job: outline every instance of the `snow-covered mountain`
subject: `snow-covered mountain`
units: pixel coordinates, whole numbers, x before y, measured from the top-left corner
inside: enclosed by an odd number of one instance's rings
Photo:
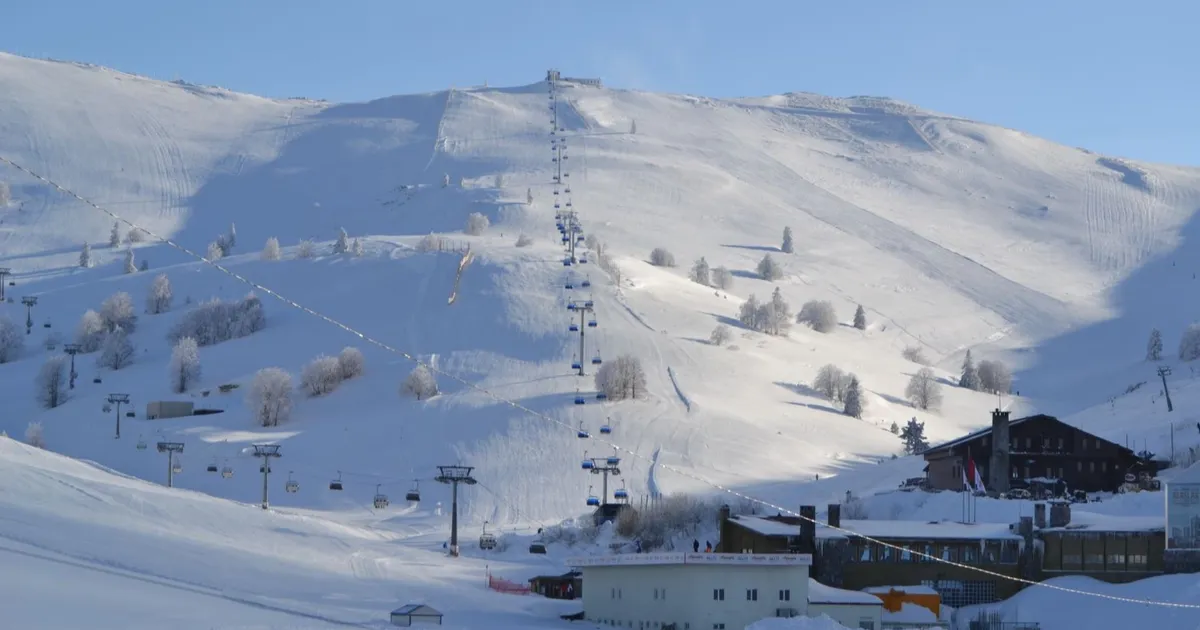
[[[0,163],[13,198],[0,213],[0,264],[13,270],[3,314],[19,324],[27,317],[20,296],[37,295],[33,331],[19,360],[0,365],[0,391],[7,401],[0,428],[19,438],[30,421],[42,421],[48,448],[158,482],[167,466],[153,442],[170,438],[188,443],[178,486],[243,501],[255,501],[262,481],[244,447],[261,440],[283,444],[275,487],[290,474],[302,490],[273,498],[281,505],[347,510],[369,506],[377,488],[398,496],[416,479],[425,495],[422,512],[449,493],[429,481],[439,464],[473,464],[481,484],[468,494],[471,521],[539,522],[578,514],[596,478],[579,470],[579,458],[609,455],[611,447],[575,438],[575,428],[614,424],[611,441],[627,449],[621,481],[633,496],[726,486],[794,506],[794,483],[874,465],[902,446],[888,428],[917,416],[934,442],[986,424],[996,397],[947,386],[941,411],[916,411],[905,399],[905,385],[919,366],[900,356],[905,347],[921,347],[943,380],[955,379],[965,351],[1013,364],[1023,397],[1002,403],[1093,422],[1086,410],[1155,375],[1144,359],[1148,331],[1161,327],[1169,356],[1191,314],[1199,255],[1184,247],[1200,207],[1200,170],[1116,159],[883,98],[828,98],[804,93],[730,101],[560,83],[558,119],[568,144],[570,197],[586,231],[604,242],[620,278],[591,264],[564,269],[554,220],[547,84],[455,90],[346,104],[261,98],[209,87],[156,81],[92,66],[0,55],[0,156],[197,253],[236,223],[237,243],[222,266],[491,393],[491,397],[443,376],[440,397],[416,402],[397,393],[413,364],[317,317],[262,294],[268,325],[261,332],[201,349],[202,381],[187,397],[222,414],[158,421],[144,420],[145,403],[169,398],[167,333],[192,301],[241,298],[250,287],[161,243],[133,244],[135,258],[150,270],[124,275],[125,246],[107,246],[113,218],[17,168]],[[82,314],[116,291],[128,291],[140,307],[155,274],[167,273],[177,299],[169,313],[139,315],[134,364],[118,371],[96,368],[94,354],[76,356],[80,379],[65,406],[43,411],[32,390],[49,335],[71,336]],[[366,374],[317,399],[297,392],[291,421],[274,428],[255,427],[243,396],[256,370],[275,365],[297,376],[310,359],[350,345],[366,353]],[[745,297],[768,298],[776,286],[795,310],[809,300],[830,300],[844,325],[827,334],[796,326],[783,338],[745,331],[733,322]],[[647,395],[638,402],[596,402],[592,379],[573,376],[571,362],[636,355],[647,371]],[[868,406],[862,420],[845,416],[808,386],[825,363],[859,375]],[[597,324],[581,359],[565,305],[570,297],[594,299]],[[416,245],[432,231],[475,252],[450,305],[461,257],[454,253],[422,253]],[[689,281],[687,269],[701,257],[733,272],[734,286],[725,292]],[[101,408],[113,392],[130,394],[137,412],[114,440],[114,414]],[[329,253],[340,227],[365,244],[361,258]],[[1114,438],[1138,425],[1142,408],[1097,429]],[[783,265],[782,279],[757,279],[754,268],[767,252]],[[477,237],[461,233],[470,212],[487,214],[492,226]],[[679,268],[653,267],[645,260],[655,246],[671,251]],[[714,326],[732,323],[735,338],[725,347],[707,343]],[[269,236],[283,243],[283,261],[259,259]],[[794,232],[795,254],[777,251],[785,225]],[[231,480],[203,471],[209,462],[238,470]],[[316,240],[316,258],[298,259],[297,243]],[[848,325],[858,303],[867,311],[865,331]],[[77,263],[85,240],[96,264],[85,270]],[[345,492],[324,489],[341,471]],[[592,286],[565,290],[567,274]],[[514,246],[521,232],[535,239],[530,247]],[[1176,366],[1173,383],[1186,380],[1187,366]],[[532,416],[496,396],[554,419]]]

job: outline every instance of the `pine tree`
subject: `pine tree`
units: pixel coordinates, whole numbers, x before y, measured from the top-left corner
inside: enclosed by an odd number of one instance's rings
[[[114,248],[120,246],[120,240],[119,223],[114,222],[110,233],[109,246]]]
[[[710,269],[708,264],[704,257],[702,257],[695,262],[691,270],[690,279],[694,282],[707,286],[710,284]]]
[[[785,334],[790,327],[792,322],[792,315],[790,311],[790,306],[782,296],[780,288],[776,287],[773,292],[771,301],[766,304],[767,310],[763,318],[765,322],[767,330],[770,334],[779,335]]]
[[[959,382],[960,387],[976,391],[980,391],[981,385],[978,373],[972,359],[971,351],[968,350],[963,362]]]
[[[891,433],[898,435],[899,435],[900,431],[899,427],[894,420],[891,424],[889,429]]]
[[[860,383],[856,375],[851,374],[849,381],[843,400],[844,407],[843,412],[845,415],[861,419],[865,406],[865,400]]]
[[[636,120],[631,120],[630,134],[633,135],[637,133],[637,129]]]
[[[344,228],[340,228],[338,237],[333,246],[332,250],[334,254],[344,254],[348,252],[349,248],[349,238],[347,233]]]
[[[858,305],[854,315],[853,324],[854,328],[861,330],[865,330],[867,324],[865,315],[865,311],[862,305]]]
[[[359,239],[355,238],[351,245],[351,254],[355,257],[362,257],[364,254],[364,247]]]
[[[792,232],[790,227],[785,227],[784,229],[781,247],[781,251],[785,253],[794,253],[794,245]]]
[[[770,254],[766,254],[757,266],[757,271],[761,278],[768,281],[773,281],[779,279],[783,274],[782,269]]]
[[[444,174],[444,175],[442,187],[444,188],[449,187],[450,183],[450,177],[448,173]]]
[[[237,239],[236,225],[231,222],[230,228],[225,243],[226,254],[232,250],[236,243]]]
[[[135,273],[137,270],[134,258],[134,253],[132,249],[127,249],[124,264],[124,274],[130,274]]]
[[[922,453],[930,447],[924,435],[924,423],[918,421],[913,417],[899,433],[900,438],[904,443],[905,452],[910,455]]]
[[[85,242],[81,251],[79,258],[79,266],[82,268],[90,268],[92,265],[92,260],[90,246],[89,244]]]
[[[1152,330],[1148,343],[1147,350],[1146,359],[1152,361],[1158,361],[1162,359],[1163,346],[1161,333],[1157,328]]]

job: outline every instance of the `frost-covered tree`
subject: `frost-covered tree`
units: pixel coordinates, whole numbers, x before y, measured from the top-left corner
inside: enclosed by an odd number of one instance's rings
[[[281,255],[280,246],[277,238],[273,237],[269,237],[266,241],[261,254],[261,259],[269,261],[275,261],[280,259]]]
[[[763,313],[762,306],[755,295],[751,293],[739,309],[738,321],[749,329],[758,331],[763,329],[763,324],[762,317]]]
[[[977,371],[981,389],[986,392],[1007,394],[1011,391],[1012,381],[1011,373],[1006,365],[998,361],[986,360],[980,362]]]
[[[724,324],[719,324],[712,332],[710,336],[710,343],[719,346],[725,344],[731,339],[732,335],[730,327]]]
[[[605,250],[604,244],[600,240],[594,233],[589,233],[585,239],[585,246],[592,251],[598,256],[603,254]]]
[[[126,235],[126,243],[133,244],[144,242],[146,239],[146,232],[140,228],[131,228]]]
[[[27,444],[36,448],[46,449],[46,445],[42,423],[39,421],[31,421],[28,424],[24,434],[25,440]]]
[[[782,278],[783,272],[782,268],[779,264],[770,254],[765,254],[757,266],[757,273],[763,280],[772,281]]]
[[[961,369],[959,381],[959,386],[970,390],[977,391],[981,389],[980,379],[972,358],[971,352],[968,348]]]
[[[25,342],[25,336],[20,330],[19,326],[6,316],[0,315],[0,364],[8,363],[19,357]]]
[[[902,354],[903,358],[913,363],[926,366],[931,363],[924,353],[923,349],[918,346],[908,346],[903,349]]]
[[[301,374],[301,386],[309,395],[315,397],[330,393],[336,389],[342,380],[342,374],[341,367],[337,358],[324,355],[320,355],[306,365]]]
[[[899,427],[894,420],[889,427],[889,431],[894,434],[899,435],[900,431]]]
[[[633,355],[625,354],[603,364],[593,377],[597,390],[604,392],[611,401],[640,398],[646,391],[646,375],[639,359]]]
[[[139,271],[146,271],[150,268],[148,262],[146,259],[142,259],[138,267]]]
[[[135,347],[124,329],[117,327],[106,334],[100,355],[97,359],[97,366],[114,370],[120,370],[132,364],[135,356]]]
[[[1192,323],[1184,331],[1181,337],[1178,349],[1178,356],[1180,360],[1187,361],[1192,361],[1200,358],[1200,323]]]
[[[110,232],[109,245],[110,247],[115,248],[120,245],[120,229],[119,222],[114,222]]]
[[[349,250],[349,236],[344,228],[339,228],[339,234],[333,245],[332,250],[333,254],[346,254]]]
[[[943,398],[940,385],[931,369],[926,367],[919,370],[912,376],[905,390],[905,396],[918,408],[924,410],[939,409]]]
[[[445,173],[443,179],[443,185],[442,183],[443,188],[449,187],[450,183],[450,177],[448,173]]]
[[[689,278],[696,283],[707,286],[710,284],[710,268],[705,258],[701,256],[693,265],[689,274]]]
[[[80,347],[80,352],[89,353],[97,351],[102,345],[107,328],[103,319],[99,313],[89,309],[82,315],[75,332],[75,341]]]
[[[794,245],[792,231],[790,227],[785,227],[783,233],[781,248],[781,252],[790,254],[794,252]]]
[[[356,348],[348,346],[343,349],[337,357],[342,379],[351,379],[359,376],[363,374],[365,369],[365,360],[362,352]]]
[[[631,120],[630,133],[632,135],[637,134],[637,129],[636,120]]]
[[[843,412],[845,415],[857,418],[861,418],[865,410],[866,400],[862,390],[861,385],[856,375],[850,374],[849,381],[843,396]]]
[[[1158,361],[1162,359],[1163,345],[1161,332],[1156,328],[1151,331],[1147,346],[1146,359],[1150,361]]]
[[[765,309],[762,317],[764,326],[764,332],[774,335],[784,335],[791,326],[792,315],[790,311],[790,306],[782,296],[780,288],[776,287],[773,291],[771,301],[763,305]]]
[[[225,253],[225,250],[220,243],[214,241],[207,246],[205,258],[209,261],[217,261],[224,257]]]
[[[493,187],[498,189],[503,188],[504,183],[503,174],[497,173],[494,177]]]
[[[44,408],[51,409],[55,408],[66,402],[68,396],[67,387],[67,380],[69,365],[68,358],[64,355],[56,355],[47,359],[40,369],[35,381],[35,394],[38,401]]]
[[[167,275],[163,273],[156,276],[152,282],[147,295],[146,306],[147,312],[151,314],[159,314],[170,310],[173,298],[172,289]]]
[[[865,330],[867,325],[864,306],[858,305],[855,312],[853,322],[853,327],[860,330]]]
[[[193,337],[200,346],[212,345],[236,338],[244,337],[265,328],[266,322],[261,300],[252,293],[238,302],[230,302],[214,299],[201,304],[184,314],[168,332],[168,340],[175,343],[184,337]]]
[[[87,242],[85,242],[79,256],[79,267],[84,268],[90,268],[93,264],[90,246]]]
[[[130,293],[124,292],[117,292],[105,299],[101,305],[99,313],[107,331],[111,331],[121,327],[127,332],[133,332],[136,326],[137,318]]]
[[[309,239],[304,239],[297,245],[296,256],[299,259],[310,259],[314,258],[316,250],[313,241]]]
[[[131,248],[126,250],[123,267],[123,272],[126,274],[131,274],[137,271],[133,250]]]
[[[518,237],[515,244],[516,247],[521,248],[531,246],[534,240],[526,234],[522,233]]]
[[[812,388],[828,398],[832,401],[840,402],[844,387],[842,382],[846,379],[846,375],[841,369],[836,366],[831,364],[827,364],[819,369],[812,383]]]
[[[733,285],[733,275],[725,266],[719,266],[711,271],[711,285],[723,291],[728,291],[732,289]]]
[[[0,181],[0,207],[8,206],[11,202],[11,191],[8,182]]]
[[[833,305],[827,301],[810,300],[803,305],[796,319],[797,323],[805,324],[817,332],[827,333],[833,331],[837,326],[837,319]]]
[[[365,250],[363,245],[360,239],[356,237],[353,239],[350,250],[351,255],[355,257],[361,257],[365,255]]]
[[[904,444],[904,449],[906,454],[913,455],[920,454],[928,450],[929,446],[924,433],[924,423],[911,418],[899,433],[900,438]]]
[[[173,348],[168,369],[168,374],[171,390],[175,393],[183,393],[189,390],[199,380],[201,373],[201,368],[198,345],[195,339],[190,337],[183,337],[176,342]]]
[[[676,267],[676,262],[673,254],[664,248],[658,247],[651,251],[649,262],[653,265],[663,267]]]
[[[265,312],[261,300],[255,293],[251,292],[238,302],[235,308],[233,331],[235,337],[244,337],[259,331],[266,327]]]
[[[439,391],[435,376],[431,370],[426,366],[422,364],[418,364],[404,381],[401,387],[401,391],[402,395],[412,396],[419,400],[427,399],[437,395]]]
[[[276,426],[288,420],[292,406],[292,395],[293,387],[291,374],[277,367],[267,367],[257,372],[247,393],[247,405],[251,410],[257,424],[264,427]]]
[[[469,235],[480,235],[490,227],[490,221],[486,215],[478,212],[475,212],[468,215],[466,225],[464,232]]]
[[[227,254],[235,247],[237,240],[237,233],[235,224],[231,222],[230,228],[225,238],[225,253]]]
[[[444,241],[443,237],[431,233],[423,236],[416,246],[416,250],[420,252],[426,252],[441,251],[444,246]]]
[[[533,202],[533,196],[531,188],[527,188],[527,192],[526,203],[527,205],[531,205]]]

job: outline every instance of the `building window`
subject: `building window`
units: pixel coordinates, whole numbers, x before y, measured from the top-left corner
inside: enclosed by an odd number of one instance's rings
[[[875,623],[873,619],[867,618],[861,618],[859,622],[859,630],[875,630]]]
[[[1060,479],[1064,478],[1064,471],[1063,467],[1060,466],[1058,469],[1058,478]]]
[[[725,591],[722,587],[721,589],[713,589],[713,599],[716,601],[725,601]]]
[[[790,589],[784,589],[779,591],[779,601],[790,601]]]
[[[747,601],[758,601],[758,589],[747,589],[746,593],[746,597]]]
[[[1083,464],[1082,461],[1077,461],[1077,472],[1082,472],[1083,468]]]
[[[714,623],[712,627],[713,627],[714,630],[725,630],[725,626],[726,627],[724,623]]]
[[[1089,465],[1089,472],[1095,472],[1095,462],[1090,460]]]
[[[1103,461],[1101,462],[1102,472],[1107,472],[1108,468],[1108,463],[1107,461]]]
[[[1026,441],[1026,448],[1027,450],[1032,449],[1032,438],[1027,436]]]
[[[612,599],[616,599],[616,590],[617,589],[613,588],[611,590],[611,597]]]
[[[1058,443],[1058,448],[1060,451],[1064,449],[1065,445],[1065,443],[1064,438],[1059,437],[1057,441]]]
[[[1147,556],[1143,554],[1130,554],[1127,556],[1128,562],[1128,569],[1131,571],[1143,571],[1147,570]]]
[[[660,599],[659,598],[659,589],[655,588],[654,590],[653,588],[653,598],[656,600]]]
[[[988,436],[984,435],[982,439],[982,446],[987,446],[988,444]]]

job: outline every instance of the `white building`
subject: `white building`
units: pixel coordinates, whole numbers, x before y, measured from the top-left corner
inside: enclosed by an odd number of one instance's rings
[[[587,620],[599,624],[646,630],[674,628],[678,630],[739,630],[766,617],[806,615],[808,607],[809,574],[812,558],[809,554],[650,553],[574,558],[566,563],[582,572],[584,616]]]
[[[865,592],[841,589],[825,585],[810,579],[809,583],[807,616],[815,617],[825,614],[847,628],[867,630],[880,630],[884,614],[882,599]]]

